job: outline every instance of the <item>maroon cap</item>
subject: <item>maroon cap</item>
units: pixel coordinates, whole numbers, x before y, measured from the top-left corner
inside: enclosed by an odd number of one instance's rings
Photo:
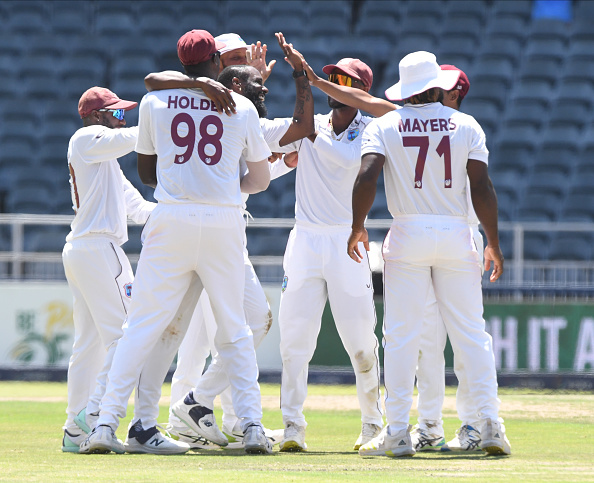
[[[209,60],[215,52],[225,47],[225,43],[215,41],[214,37],[207,31],[203,30],[192,30],[183,35],[178,41],[177,46],[178,57],[183,65],[195,65]]]
[[[107,88],[99,87],[95,86],[84,92],[79,101],[78,107],[78,111],[81,118],[87,117],[93,110],[104,109],[120,109],[129,110],[134,108],[137,106],[137,102],[129,101],[120,99],[117,95]]]
[[[453,65],[440,65],[441,70],[446,70],[459,71],[459,77],[457,82],[454,88],[459,91],[459,97],[461,100],[465,97],[468,92],[470,85],[467,75],[460,69]]]
[[[336,64],[327,65],[323,67],[323,72],[329,75],[333,72],[334,69],[338,69],[346,74],[359,80],[368,88],[371,88],[373,80],[373,74],[371,68],[366,64],[360,60],[355,58],[343,58]]]

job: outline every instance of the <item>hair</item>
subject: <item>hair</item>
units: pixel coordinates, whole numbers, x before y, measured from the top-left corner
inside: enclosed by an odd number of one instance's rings
[[[417,104],[422,104],[431,103],[439,101],[440,94],[441,90],[440,88],[431,88],[423,92],[410,97],[404,100],[404,103]]]
[[[232,88],[232,82],[233,78],[237,77],[243,82],[247,82],[250,74],[253,68],[247,65],[234,65],[226,67],[222,70],[217,79],[217,81],[224,85],[226,87],[230,89]]]

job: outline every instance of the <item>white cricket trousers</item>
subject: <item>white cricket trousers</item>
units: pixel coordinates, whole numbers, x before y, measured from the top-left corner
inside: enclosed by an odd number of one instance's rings
[[[215,397],[220,394],[223,413],[223,426],[231,430],[238,419],[233,410],[229,388],[229,379],[214,348],[211,352],[212,356],[211,364],[203,375],[200,369],[204,367],[204,348],[208,349],[209,337],[214,320],[208,295],[203,293],[200,300],[201,309],[195,312],[186,335],[179,349],[177,367],[172,380],[171,395],[172,404],[183,397],[192,389],[195,400],[206,407],[213,408]],[[248,251],[244,247],[244,265],[245,285],[244,308],[247,323],[253,333],[254,347],[258,347],[270,329],[272,322],[272,314],[266,296],[251,262],[248,256]],[[170,411],[170,422],[176,422],[176,418]],[[201,345],[200,349],[196,350],[197,345]]]
[[[425,325],[421,337],[421,345],[417,369],[417,377],[419,425],[424,429],[429,429],[434,433],[443,434],[442,410],[445,392],[445,366],[444,353],[447,337],[446,329],[440,314],[432,285],[429,292],[423,321]],[[459,358],[454,358],[454,370],[458,379],[458,386],[456,394],[456,407],[460,420],[465,424],[471,424],[475,423],[477,411],[469,397],[464,368],[460,365]],[[484,255],[484,241],[477,224],[471,224],[473,241],[479,256],[479,262],[482,276],[484,269],[483,261]]]
[[[245,321],[243,310],[244,277],[243,268],[243,220],[239,208],[196,204],[169,204],[159,203],[151,215],[144,230],[144,243],[138,264],[133,298],[123,335],[118,344],[109,374],[106,392],[102,401],[98,425],[107,424],[116,429],[121,418],[125,416],[128,399],[138,379],[144,364],[157,342],[171,322],[190,286],[194,273],[198,275],[200,282],[209,294],[217,325],[214,343],[231,382],[234,407],[238,417],[259,424],[262,415],[256,358],[251,331]]]
[[[68,369],[68,399],[67,418],[64,428],[75,433],[80,432],[74,422],[74,418],[87,404],[95,390],[101,393],[105,390],[106,376],[109,369],[117,341],[122,336],[122,327],[125,320],[130,302],[130,287],[134,277],[129,260],[114,238],[99,235],[79,238],[65,244],[62,255],[66,277],[73,296],[74,341]]]
[[[384,315],[384,375],[386,390],[386,415],[391,432],[407,428],[412,403],[415,373],[424,324],[422,322],[430,289],[433,286],[439,309],[453,348],[455,356],[464,367],[469,396],[477,409],[477,419],[498,418],[497,380],[491,339],[486,332],[484,324],[479,256],[472,240],[472,232],[465,217],[454,217],[439,215],[403,215],[395,218],[383,247],[385,308]]]
[[[321,324],[321,318],[325,304],[328,299],[339,336],[349,356],[355,373],[357,393],[362,415],[362,422],[383,426],[379,381],[378,341],[374,331],[376,323],[372,278],[366,253],[361,244],[364,260],[360,264],[355,262],[347,255],[346,248],[350,227],[312,227],[297,223],[290,234],[284,258],[285,277],[279,310],[280,349],[282,360],[281,406],[284,424],[290,421],[300,426],[306,426],[303,407],[307,394],[308,365],[314,353]]]

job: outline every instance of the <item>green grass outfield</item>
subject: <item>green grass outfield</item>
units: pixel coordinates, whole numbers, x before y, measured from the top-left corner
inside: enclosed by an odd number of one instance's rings
[[[308,453],[279,453],[277,446],[273,455],[249,456],[239,450],[222,450],[174,456],[134,455],[82,455],[61,453],[61,426],[65,419],[66,385],[61,383],[0,382],[0,481],[181,481],[190,482],[365,481],[478,480],[489,481],[594,481],[594,394],[501,389],[502,402],[501,414],[505,419],[513,453],[511,457],[487,457],[482,454],[453,454],[419,453],[414,458],[361,457],[351,449],[360,429],[360,417],[356,409],[355,386],[310,386],[306,415],[309,425],[306,438],[309,448]],[[267,427],[280,428],[282,419],[278,405],[279,385],[262,385],[263,399],[265,403],[264,422]],[[446,437],[450,440],[459,424],[453,409],[454,390],[448,387],[444,414]],[[169,385],[164,385],[160,420],[166,421]],[[124,440],[129,417],[120,426],[118,436]]]

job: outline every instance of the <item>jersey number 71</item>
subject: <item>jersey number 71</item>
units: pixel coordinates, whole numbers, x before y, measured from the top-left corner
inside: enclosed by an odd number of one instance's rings
[[[429,136],[403,136],[402,138],[404,147],[418,147],[419,151],[415,168],[415,178],[414,182],[415,188],[422,189],[422,180],[424,169],[429,147]],[[450,141],[449,136],[443,136],[436,149],[437,154],[444,159],[445,176],[444,183],[444,188],[451,188],[452,184],[451,175],[451,160]]]

